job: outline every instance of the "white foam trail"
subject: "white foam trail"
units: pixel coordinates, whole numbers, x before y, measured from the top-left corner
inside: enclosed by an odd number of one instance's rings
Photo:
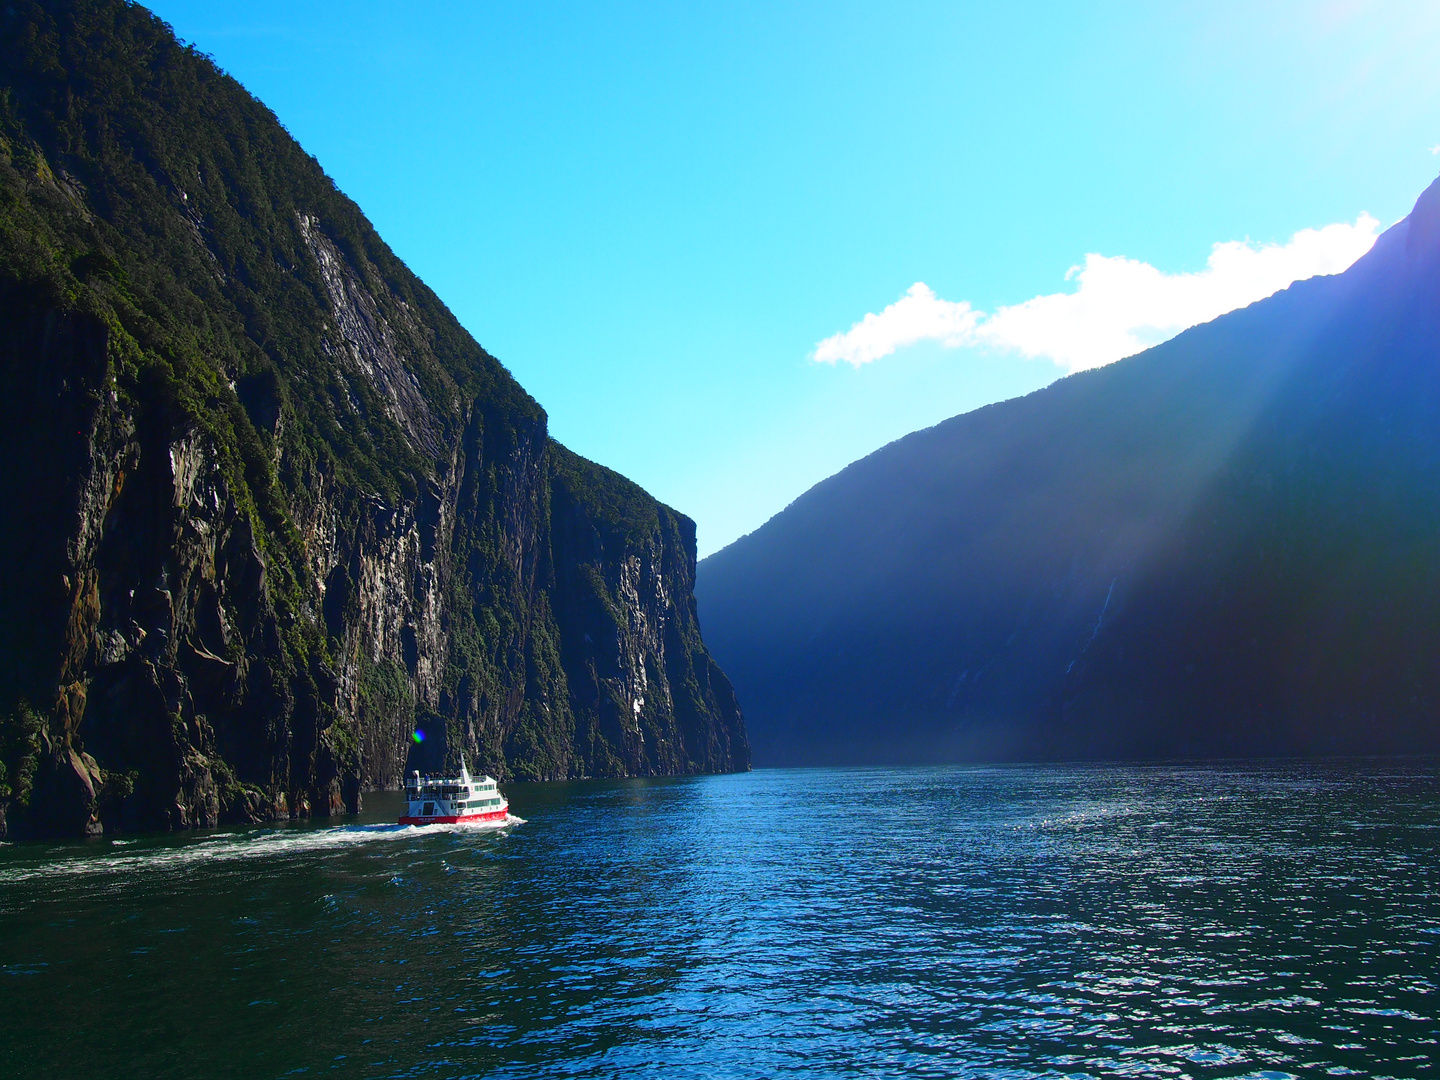
[[[184,841],[176,845],[110,855],[94,855],[84,848],[71,855],[67,852],[59,861],[0,869],[0,884],[62,876],[89,876],[135,870],[156,871],[179,869],[201,862],[209,863],[281,857],[350,847],[380,841],[422,837],[448,833],[467,834],[494,832],[525,823],[521,818],[509,814],[503,821],[426,825],[355,825],[326,828],[277,828],[213,834]],[[111,841],[114,846],[135,843],[133,839]]]

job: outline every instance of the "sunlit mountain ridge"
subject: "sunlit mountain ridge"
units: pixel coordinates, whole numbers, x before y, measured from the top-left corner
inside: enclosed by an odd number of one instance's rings
[[[757,764],[936,760],[1408,752],[1440,748],[1440,618],[1440,181],[1346,273],[1308,280],[1115,365],[1074,375],[1031,395],[978,410],[894,442],[813,488],[763,527],[700,563],[697,589],[706,636],[745,704]]]

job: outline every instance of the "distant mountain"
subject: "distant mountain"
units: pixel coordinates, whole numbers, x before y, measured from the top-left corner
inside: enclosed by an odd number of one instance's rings
[[[0,836],[178,828],[354,809],[364,788],[394,786],[405,769],[455,767],[459,755],[504,779],[647,775],[747,768],[745,729],[732,688],[701,642],[693,600],[694,524],[623,478],[551,441],[544,411],[382,242],[366,219],[261,104],[145,9],[119,0],[6,0],[0,21]]]
[[[1345,274],[1308,280],[1130,359],[1064,379],[1039,392],[958,417],[890,444],[813,488],[763,527],[700,563],[697,590],[707,640],[743,698],[758,764],[1025,758],[1440,751],[1440,181]]]

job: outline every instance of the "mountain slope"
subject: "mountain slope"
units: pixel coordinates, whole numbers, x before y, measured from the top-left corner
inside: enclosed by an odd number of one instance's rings
[[[142,8],[116,0],[14,0],[0,15],[0,497],[0,829],[23,835],[188,826],[353,808],[361,788],[394,785],[403,771],[468,760],[507,779],[744,769],[749,751],[733,691],[700,642],[693,601],[694,525],[622,478],[555,445],[542,410],[388,249],[361,214],[263,106]]]
[[[1310,280],[1112,366],[1075,375],[1031,395],[966,414],[887,446],[812,489],[763,527],[701,563],[697,590],[708,641],[745,700],[756,760],[764,764],[903,760],[1420,751],[1440,748],[1440,318],[1440,182],[1346,274]]]

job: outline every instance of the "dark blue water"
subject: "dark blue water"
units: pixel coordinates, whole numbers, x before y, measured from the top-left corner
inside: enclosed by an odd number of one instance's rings
[[[394,797],[370,796],[360,823],[51,846],[0,846],[0,1074],[8,1077],[553,1076],[1239,1077],[1440,1075],[1440,828],[1440,791],[1434,762],[1189,767],[1040,767],[758,772],[743,776],[662,781],[514,786],[508,794],[524,823],[494,832],[367,827],[399,812]]]

